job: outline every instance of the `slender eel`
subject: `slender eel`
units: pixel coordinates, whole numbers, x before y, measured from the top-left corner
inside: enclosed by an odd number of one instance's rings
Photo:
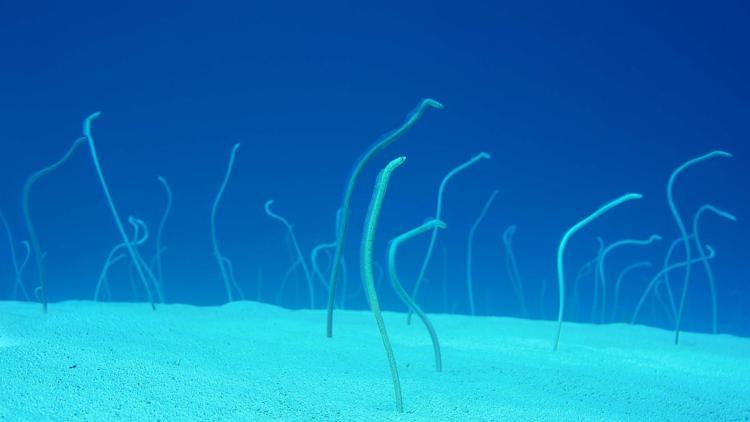
[[[432,99],[423,99],[417,107],[407,117],[405,121],[400,127],[384,136],[373,145],[366,152],[356,163],[350,175],[344,195],[343,202],[340,212],[335,251],[330,277],[326,321],[326,337],[332,337],[333,312],[336,293],[337,281],[341,265],[348,229],[351,200],[356,182],[365,166],[375,155],[394,142],[419,120],[426,109],[431,108],[442,109],[444,105]]]
[[[39,282],[39,286],[35,289],[38,298],[42,305],[43,312],[47,313],[48,303],[48,299],[46,285],[46,275],[43,258],[43,254],[35,227],[32,221],[29,209],[29,200],[31,188],[41,178],[53,172],[65,164],[78,147],[82,145],[87,141],[86,137],[77,138],[63,156],[56,162],[32,174],[26,181],[23,188],[22,197],[22,209],[36,265]]]
[[[214,256],[219,266],[229,302],[233,302],[232,286],[231,284],[229,270],[226,266],[225,257],[220,253],[216,233],[215,222],[218,206],[228,183],[233,167],[237,150],[241,145],[238,143],[233,146],[230,154],[230,158],[224,178],[215,199],[211,210],[210,219],[211,239]]]
[[[712,151],[712,152],[688,161],[677,168],[671,175],[668,181],[667,188],[667,198],[670,210],[678,227],[683,240],[687,265],[685,268],[682,291],[676,317],[674,343],[679,345],[679,339],[682,317],[687,295],[691,272],[691,250],[689,238],[685,225],[677,209],[674,201],[673,188],[676,177],[686,169],[699,163],[717,157],[729,158],[733,155],[723,151]]]
[[[693,234],[695,237],[695,245],[701,259],[706,256],[701,243],[698,229],[700,218],[705,212],[709,211],[727,220],[736,222],[737,220],[735,216],[729,213],[719,209],[711,205],[703,205],[696,213],[693,219]],[[713,334],[718,334],[718,324],[717,295],[715,279],[713,271],[708,260],[704,258],[703,262],[708,279],[711,298],[712,310],[712,330]]]
[[[601,207],[593,213],[576,224],[567,231],[563,236],[558,249],[557,258],[558,288],[559,286],[559,309],[558,314],[557,329],[553,344],[553,350],[557,351],[559,347],[559,342],[564,312],[565,291],[564,268],[564,252],[567,244],[572,235],[591,222],[604,214],[613,208],[620,205],[625,202],[642,198],[642,194],[629,193],[609,202]]]
[[[399,280],[396,269],[396,257],[398,248],[403,242],[435,228],[444,229],[446,226],[444,222],[437,220],[429,220],[420,226],[398,236],[390,241],[388,255],[388,268],[391,281],[394,289],[398,295],[411,311],[417,314],[423,322],[430,336],[433,345],[436,371],[441,373],[442,369],[442,363],[440,347],[436,331],[427,316],[405,290]]]
[[[451,170],[442,180],[438,190],[437,202],[436,206],[435,219],[440,220],[442,213],[442,208],[444,192],[448,182],[456,175],[471,167],[480,161],[486,159],[490,159],[490,154],[483,152],[480,153]],[[433,229],[431,236],[429,245],[418,276],[416,282],[412,291],[411,298],[416,301],[423,280],[432,255],[437,238],[438,229]],[[407,325],[411,322],[412,313],[410,311],[407,316]]]
[[[363,239],[361,245],[361,276],[368,300],[369,305],[372,311],[382,339],[389,363],[396,401],[397,412],[403,412],[403,403],[400,383],[396,361],[382,315],[376,291],[373,270],[373,251],[378,221],[390,178],[393,171],[404,163],[406,157],[400,157],[390,162],[378,175],[373,195],[365,222]]]

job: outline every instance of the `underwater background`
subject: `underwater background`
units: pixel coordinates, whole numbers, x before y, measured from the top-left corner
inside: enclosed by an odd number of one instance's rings
[[[284,227],[264,213],[263,203],[274,198],[274,210],[292,222],[303,253],[335,239],[336,216],[352,165],[371,144],[400,125],[423,97],[435,98],[446,108],[427,111],[412,129],[367,165],[355,191],[345,258],[350,272],[346,309],[367,309],[357,273],[362,226],[377,172],[390,160],[403,154],[408,159],[392,178],[378,230],[375,257],[383,265],[388,240],[434,216],[438,186],[448,171],[484,150],[492,156],[453,178],[446,188],[443,219],[449,227],[441,233],[418,301],[428,313],[469,313],[466,278],[468,233],[492,191],[499,192],[476,234],[473,257],[476,310],[479,315],[523,316],[506,271],[502,234],[509,225],[518,226],[513,243],[530,318],[555,319],[558,306],[555,261],[559,239],[568,228],[606,202],[628,192],[642,192],[644,199],[620,206],[573,237],[565,254],[569,287],[579,267],[597,255],[597,235],[607,243],[661,234],[662,242],[617,250],[606,260],[609,283],[626,265],[647,259],[655,265],[624,280],[619,321],[627,321],[648,280],[660,269],[669,243],[680,235],[667,205],[666,184],[672,171],[686,161],[714,150],[730,151],[732,158],[707,161],[681,174],[675,186],[675,201],[687,224],[702,204],[712,204],[737,216],[735,223],[710,215],[701,222],[701,239],[715,249],[719,332],[750,337],[750,201],[748,197],[750,90],[750,6],[745,2],[596,2],[503,4],[496,2],[258,3],[152,2],[0,2],[0,203],[17,243],[27,238],[19,202],[27,176],[57,160],[80,134],[83,118],[98,110],[103,114],[92,124],[102,166],[120,215],[142,218],[154,234],[165,209],[166,195],[156,176],[168,179],[175,199],[163,232],[163,268],[166,302],[216,306],[227,300],[219,268],[212,254],[209,218],[234,143],[241,143],[232,174],[217,212],[216,227],[222,254],[232,260],[237,280],[248,298],[292,308],[308,307],[307,289],[299,272],[280,293],[280,281],[291,264]],[[44,251],[50,302],[93,298],[96,281],[111,248],[120,241],[88,151],[81,147],[64,167],[35,185],[30,207]],[[711,312],[707,280],[701,264],[694,266],[684,317],[685,331],[710,332]],[[430,240],[425,236],[402,246],[398,272],[410,290]],[[140,285],[133,289],[127,260],[110,270],[113,301],[146,301]],[[592,321],[593,279],[582,279],[579,303],[567,307],[565,321]],[[13,267],[4,232],[0,246],[0,299],[13,300]],[[652,303],[639,322],[672,329],[668,314]],[[406,310],[385,281],[377,290],[385,310]],[[30,295],[37,283],[33,263],[22,276]],[[153,237],[140,249],[147,261],[155,252]],[[316,307],[323,308],[327,292],[316,284]],[[671,275],[674,289],[682,291],[679,271]]]

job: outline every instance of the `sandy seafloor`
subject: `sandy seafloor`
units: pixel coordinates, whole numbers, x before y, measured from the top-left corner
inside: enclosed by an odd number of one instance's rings
[[[560,351],[550,350],[555,323],[506,318],[431,315],[443,346],[444,372],[435,372],[430,339],[419,320],[407,327],[403,313],[385,313],[401,376],[405,413],[396,413],[390,372],[372,314],[364,311],[336,311],[333,339],[325,338],[325,311],[293,311],[249,301],[216,307],[161,305],[155,312],[146,304],[68,302],[52,304],[46,316],[37,304],[0,301],[0,420],[301,420],[371,420],[490,421],[513,420],[704,420],[721,421],[750,420],[750,338],[685,333],[680,347],[672,344],[672,332],[640,326],[564,324]]]

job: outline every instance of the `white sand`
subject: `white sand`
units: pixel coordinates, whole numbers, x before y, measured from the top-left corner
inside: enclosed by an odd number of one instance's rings
[[[153,311],[145,304],[97,304],[83,301],[52,304],[48,315],[42,315],[39,305],[0,301],[0,419],[13,420],[393,420],[750,420],[750,339],[685,333],[681,346],[672,346],[672,333],[640,326],[597,326],[565,324],[559,352],[550,351],[555,324],[514,319],[432,315],[443,346],[444,373],[435,373],[430,339],[419,321],[406,327],[403,314],[387,313],[385,319],[392,339],[401,376],[405,413],[396,413],[388,366],[372,315],[367,312],[336,312],[334,339],[325,338],[324,311],[290,311],[268,305],[248,302],[205,308],[182,305],[164,305]]]

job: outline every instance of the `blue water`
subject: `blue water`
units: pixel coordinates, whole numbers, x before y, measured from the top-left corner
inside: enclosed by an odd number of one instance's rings
[[[222,279],[211,249],[209,215],[234,143],[242,143],[217,216],[217,232],[222,253],[233,262],[236,278],[247,297],[298,309],[309,303],[302,273],[296,273],[280,294],[280,280],[291,263],[283,226],[263,213],[265,200],[275,199],[274,210],[293,223],[303,253],[334,239],[336,216],[351,167],[371,143],[398,126],[424,96],[444,103],[445,110],[431,110],[407,133],[368,164],[355,190],[346,257],[349,274],[347,308],[364,309],[367,305],[358,287],[359,241],[376,174],[389,160],[404,154],[408,162],[393,175],[378,230],[375,257],[384,266],[388,240],[434,216],[438,184],[448,171],[483,150],[493,156],[454,178],[447,186],[443,217],[449,228],[441,232],[419,301],[428,312],[469,313],[465,276],[468,232],[493,189],[500,192],[477,233],[474,246],[474,286],[477,314],[522,316],[506,271],[501,233],[510,225],[519,226],[513,243],[530,318],[556,318],[558,306],[555,259],[559,240],[568,228],[606,202],[630,191],[644,194],[643,199],[622,205],[573,236],[566,253],[568,291],[580,266],[596,255],[598,235],[608,242],[660,234],[663,242],[615,251],[607,260],[608,293],[620,269],[641,259],[654,262],[652,270],[635,273],[624,282],[621,321],[626,321],[649,278],[661,267],[668,244],[680,234],[667,206],[666,184],[671,172],[683,162],[719,148],[735,156],[705,162],[683,173],[675,186],[675,201],[688,226],[699,207],[707,202],[737,215],[737,223],[706,215],[700,237],[717,251],[712,264],[717,283],[719,331],[750,337],[750,297],[748,169],[750,162],[750,57],[746,52],[750,31],[750,7],[742,1],[719,5],[645,2],[499,5],[492,2],[397,2],[363,6],[343,2],[266,4],[177,2],[171,5],[137,1],[118,4],[91,2],[36,4],[0,3],[0,208],[8,218],[16,243],[28,238],[20,209],[21,188],[28,175],[57,160],[81,133],[83,119],[93,111],[103,112],[92,127],[103,169],[120,214],[144,219],[153,233],[140,251],[148,261],[155,251],[154,236],[167,199],[156,176],[167,178],[174,192],[174,206],[164,230],[164,286],[167,302],[216,305],[227,301]],[[36,184],[30,207],[45,252],[49,300],[92,299],[97,278],[111,247],[120,241],[87,148],[80,148],[63,168]],[[685,308],[684,330],[711,331],[709,291],[703,266],[695,265]],[[110,271],[113,301],[146,300],[124,260]],[[399,258],[401,280],[411,289],[429,239],[425,236],[402,246]],[[565,320],[591,321],[593,280],[583,279],[578,303],[568,305]],[[0,247],[0,299],[13,299],[13,271],[4,231]],[[650,299],[639,322],[673,328],[669,313]],[[405,310],[385,280],[378,292],[386,310]],[[33,258],[22,277],[30,293],[37,284]],[[676,294],[682,291],[682,272],[670,274]],[[321,308],[327,293],[316,284],[316,302]]]

